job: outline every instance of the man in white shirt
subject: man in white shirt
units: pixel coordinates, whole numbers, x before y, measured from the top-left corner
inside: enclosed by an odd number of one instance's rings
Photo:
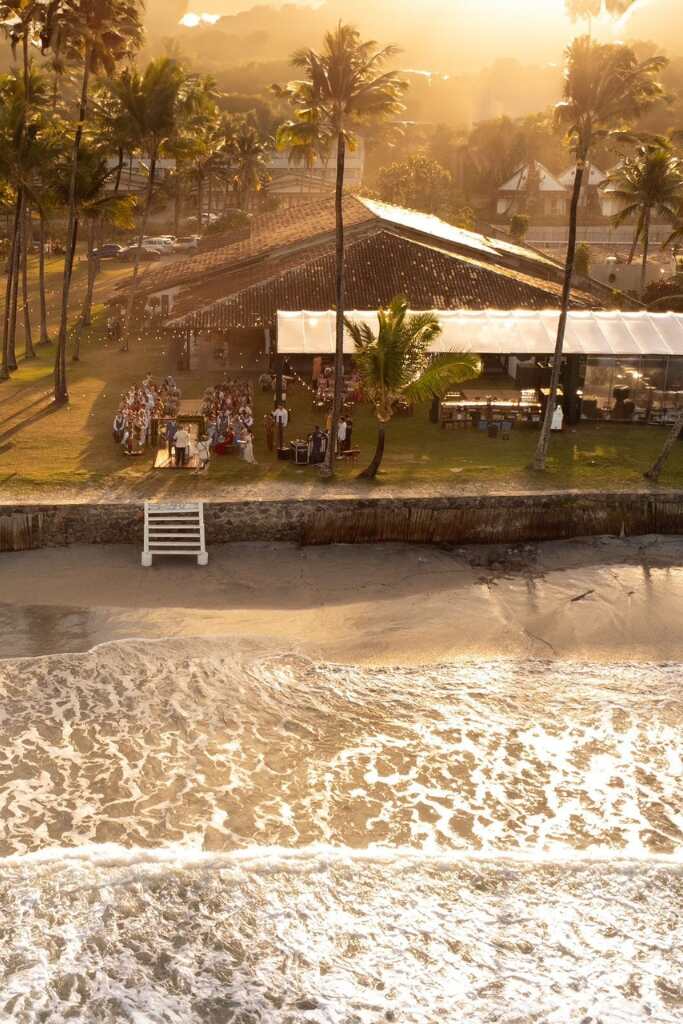
[[[284,405],[279,403],[273,414],[277,430],[278,442],[278,448],[282,449],[284,445],[284,431],[288,424],[289,419],[289,415],[288,411]]]
[[[190,435],[182,424],[178,429],[175,435],[174,445],[175,449],[175,464],[176,468],[185,465],[187,457],[187,453],[190,442]]]
[[[345,446],[347,433],[347,426],[345,417],[341,417],[338,424],[337,443],[337,454],[341,454],[345,450]]]

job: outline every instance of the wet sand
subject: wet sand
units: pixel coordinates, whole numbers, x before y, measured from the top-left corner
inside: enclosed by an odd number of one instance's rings
[[[678,661],[683,655],[681,616],[683,609],[683,538],[647,537],[628,540],[597,538],[506,548],[471,547],[451,550],[403,545],[347,546],[302,549],[289,545],[245,544],[211,548],[209,566],[202,569],[189,560],[161,559],[150,570],[139,567],[139,550],[132,546],[80,546],[0,555],[0,656],[7,657],[83,651],[103,642],[128,638],[236,636],[264,641],[317,658],[363,665],[411,665],[453,660],[465,656],[553,657],[598,660]]]

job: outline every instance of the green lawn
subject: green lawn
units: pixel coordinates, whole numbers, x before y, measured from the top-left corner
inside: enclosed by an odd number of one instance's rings
[[[370,459],[375,443],[375,424],[370,410],[364,406],[355,410],[353,443],[363,451],[359,467],[340,464],[336,483],[323,483],[314,469],[277,461],[265,448],[261,425],[269,398],[256,391],[257,466],[249,466],[232,457],[214,458],[206,476],[152,470],[152,455],[128,459],[112,441],[111,424],[120,393],[148,370],[160,377],[170,369],[163,341],[142,340],[127,355],[102,340],[102,321],[84,337],[81,363],[70,364],[71,404],[55,410],[50,393],[53,348],[41,349],[35,363],[23,363],[10,382],[0,385],[0,500],[36,498],[43,500],[107,495],[115,498],[196,494],[216,498],[238,493],[307,495],[312,493],[331,494],[350,486],[360,494],[382,494],[396,489],[427,493],[431,489],[468,492],[566,488],[611,489],[646,486],[641,476],[666,438],[664,429],[591,423],[553,438],[548,472],[541,475],[528,470],[538,433],[529,429],[514,430],[510,441],[493,440],[475,431],[444,431],[428,421],[427,407],[418,408],[413,417],[393,420],[388,429],[386,456],[377,482],[355,481],[358,470]],[[289,396],[292,416],[288,437],[305,436],[317,422],[308,391],[291,387]],[[679,445],[660,481],[665,486],[683,486],[683,447]],[[208,382],[189,375],[177,375],[184,397],[198,396]]]

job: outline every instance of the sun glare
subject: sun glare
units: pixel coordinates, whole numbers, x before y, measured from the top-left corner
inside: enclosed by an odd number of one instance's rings
[[[189,12],[180,20],[180,24],[189,28],[195,28],[202,24],[216,24],[220,19],[220,15],[215,15],[204,13],[199,13]]]

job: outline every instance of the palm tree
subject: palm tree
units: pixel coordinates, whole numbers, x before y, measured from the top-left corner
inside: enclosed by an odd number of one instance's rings
[[[592,20],[604,12],[615,18],[622,17],[637,0],[565,0],[566,11],[573,21],[586,20],[588,25],[588,30],[590,35]]]
[[[653,213],[667,219],[674,225],[680,221],[683,199],[683,161],[674,155],[667,140],[661,139],[653,143],[644,143],[638,147],[634,156],[626,159],[605,181],[605,187],[610,187],[610,194],[623,203],[623,209],[612,219],[616,227],[635,216],[637,220],[631,256],[632,261],[639,241],[642,237],[643,252],[640,291],[642,299],[647,285],[647,262],[649,251],[650,225]]]
[[[136,68],[126,69],[118,78],[110,80],[108,88],[117,100],[131,127],[131,149],[140,151],[148,163],[148,179],[139,230],[132,280],[128,293],[127,304],[123,328],[123,349],[128,350],[128,329],[130,325],[137,291],[141,253],[155,190],[157,164],[166,144],[175,137],[179,98],[186,79],[184,71],[173,59],[162,57],[151,62],[142,74]]]
[[[245,211],[248,204],[248,197],[261,191],[270,179],[267,167],[269,146],[261,136],[258,128],[252,119],[242,119],[230,136],[226,148],[226,154],[230,167],[229,175],[232,187],[238,196],[239,209]]]
[[[58,44],[61,52],[80,65],[81,71],[78,111],[72,146],[69,187],[67,232],[59,330],[54,376],[54,394],[56,403],[68,402],[66,361],[69,303],[77,234],[77,177],[82,140],[89,113],[90,88],[93,75],[102,72],[112,76],[115,68],[139,47],[142,37],[142,0],[50,0],[42,37],[44,52],[55,49]]]
[[[392,47],[378,48],[374,41],[362,42],[358,30],[340,22],[335,30],[326,34],[321,53],[305,48],[293,54],[292,64],[303,71],[304,79],[290,82],[284,89],[275,89],[277,95],[287,100],[293,109],[294,117],[279,128],[277,139],[279,149],[289,149],[293,146],[310,145],[314,138],[325,152],[336,145],[335,219],[336,223],[336,330],[334,396],[332,411],[331,436],[336,438],[342,398],[345,286],[343,197],[346,148],[356,145],[356,132],[361,125],[389,120],[403,110],[400,100],[407,85],[394,73],[380,70],[397,51]],[[323,472],[330,477],[334,473],[333,451],[334,445],[330,444]]]
[[[45,78],[30,63],[27,76],[14,71],[0,79],[0,173],[14,190],[14,222],[11,236],[3,324],[2,359],[0,366],[0,379],[6,378],[17,365],[15,347],[19,287],[24,281],[24,248],[27,237],[26,224],[27,213],[32,196],[33,183],[41,168],[44,152],[43,140],[48,131],[48,123],[44,116],[48,96]],[[27,343],[26,353],[30,358],[33,353],[27,302],[24,302],[24,318]]]
[[[38,0],[1,0],[0,5],[0,28],[9,39],[13,57],[17,56],[17,48],[21,47],[22,62],[21,73],[22,92],[15,94],[12,105],[15,118],[15,130],[11,140],[17,164],[21,165],[28,142],[29,126],[32,110],[32,66],[30,52],[33,43],[40,33],[44,19],[44,5]],[[15,342],[19,275],[25,283],[23,268],[25,262],[24,245],[26,234],[26,200],[23,182],[16,183],[15,212],[9,260],[2,348],[3,352],[0,364],[0,379],[6,379],[10,370],[16,368]],[[33,355],[28,308],[26,301],[24,306],[28,356]],[[17,87],[20,73],[16,73]]]
[[[99,263],[91,254],[94,247],[97,228],[104,223],[118,228],[131,229],[135,227],[134,213],[136,202],[135,196],[122,195],[109,188],[111,176],[107,161],[106,152],[96,145],[85,143],[81,150],[77,183],[77,219],[79,224],[85,221],[88,227],[87,235],[88,247],[88,276],[80,320],[81,327],[86,327],[91,324],[94,289]],[[78,331],[72,358],[77,362],[80,357],[80,333]]]
[[[454,353],[436,357],[430,356],[430,347],[442,331],[437,316],[430,312],[409,314],[407,297],[394,297],[388,308],[377,311],[379,328],[376,336],[366,323],[356,323],[345,319],[345,326],[355,345],[355,361],[361,376],[365,395],[373,405],[378,424],[378,439],[375,453],[369,466],[359,476],[374,479],[380,467],[384,453],[386,424],[392,419],[398,401],[419,402],[442,396],[449,388],[481,375],[481,362],[478,356],[467,353]],[[333,433],[328,448],[335,448]]]
[[[657,75],[668,63],[662,56],[639,61],[632,49],[626,46],[594,43],[587,35],[574,40],[568,49],[563,101],[556,108],[557,124],[565,129],[576,163],[570,210],[569,233],[561,307],[550,385],[550,391],[533,464],[533,469],[545,471],[552,419],[555,408],[560,375],[564,340],[571,296],[575,257],[579,205],[586,167],[595,146],[619,134],[618,130],[633,121],[645,108],[664,94]]]

